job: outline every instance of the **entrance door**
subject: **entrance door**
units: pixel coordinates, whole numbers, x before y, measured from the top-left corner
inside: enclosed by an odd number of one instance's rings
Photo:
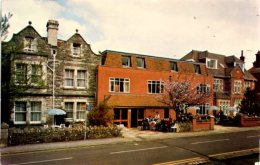
[[[138,123],[137,122],[138,115],[136,114],[138,114],[137,111],[139,110],[135,109],[131,109],[131,127],[137,127]]]

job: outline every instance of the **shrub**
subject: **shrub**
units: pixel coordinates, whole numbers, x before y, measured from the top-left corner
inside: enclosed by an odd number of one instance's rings
[[[177,132],[188,132],[192,131],[192,123],[190,122],[178,122],[174,125],[177,125],[175,127],[177,128]]]
[[[86,127],[81,125],[77,125],[77,126],[69,128],[63,127],[65,128],[54,128],[50,127],[50,128],[37,127],[33,128],[29,127],[21,128],[10,128],[9,131],[9,142],[8,140],[9,145],[31,144],[39,143],[58,142],[65,141],[69,141],[84,140],[85,132],[86,129],[86,138],[89,139],[105,138],[112,137],[120,137],[121,135],[121,129],[118,127],[114,125],[110,127],[98,126],[91,127]]]
[[[113,108],[110,106],[105,102],[100,102],[97,107],[95,107],[88,113],[88,117],[89,123],[91,126],[99,126],[104,125],[102,126],[107,126],[112,123],[113,116],[110,114],[109,113],[109,109]]]

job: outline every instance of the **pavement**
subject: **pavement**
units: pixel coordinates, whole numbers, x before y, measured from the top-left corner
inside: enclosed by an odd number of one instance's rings
[[[260,132],[260,126],[256,127],[229,127],[225,126],[215,125],[214,130],[207,131],[193,132],[185,132],[181,133],[169,132],[166,133],[162,132],[144,130],[140,130],[135,128],[125,128],[125,126],[122,130],[122,137],[111,138],[97,139],[90,139],[78,141],[61,142],[49,143],[34,144],[14,146],[5,147],[1,147],[0,149],[0,153],[3,155],[26,153],[30,152],[50,150],[55,150],[69,148],[74,148],[87,147],[99,145],[112,144],[132,142],[139,141],[144,141],[164,139],[171,138],[198,136],[219,134],[224,133],[237,132],[253,130],[259,130]]]

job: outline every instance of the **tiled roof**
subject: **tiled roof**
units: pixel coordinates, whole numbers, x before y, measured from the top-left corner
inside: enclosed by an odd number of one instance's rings
[[[151,95],[139,95],[123,94],[119,94],[117,95],[113,95],[109,96],[109,99],[107,100],[109,105],[119,107],[166,107],[166,105],[162,103],[160,103],[156,97],[157,96]]]

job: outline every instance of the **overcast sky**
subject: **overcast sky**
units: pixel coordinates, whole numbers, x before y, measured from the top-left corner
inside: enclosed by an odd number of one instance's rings
[[[222,54],[227,56],[232,55],[240,56],[241,50],[244,50],[244,54],[246,58],[246,69],[252,68],[252,62],[255,61],[255,54],[260,48],[260,0],[66,0],[2,0],[2,14],[11,12],[13,15],[10,21],[10,26],[8,40],[11,38],[12,34],[18,32],[28,25],[28,21],[32,21],[32,25],[42,36],[47,37],[46,24],[49,19],[54,19],[59,21],[59,30],[58,35],[59,39],[66,40],[75,33],[75,29],[78,29],[80,33],[91,46],[94,52],[103,51],[108,49],[112,50],[166,57],[178,59],[193,50],[208,50],[209,52]]]

